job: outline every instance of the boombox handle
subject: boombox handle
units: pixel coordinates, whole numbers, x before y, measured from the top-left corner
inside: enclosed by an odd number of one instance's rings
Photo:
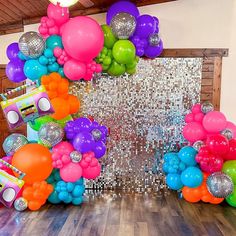
[[[32,86],[37,85],[37,82],[30,82],[32,83],[25,84],[21,86],[11,90],[5,93],[1,94],[0,95],[2,97],[3,101],[7,101],[7,96],[19,91],[20,91],[27,88]]]
[[[7,162],[1,159],[0,158],[0,163],[1,163],[12,170],[18,174],[19,174],[19,179],[22,180],[25,176],[26,174],[22,172],[18,169],[13,166]]]

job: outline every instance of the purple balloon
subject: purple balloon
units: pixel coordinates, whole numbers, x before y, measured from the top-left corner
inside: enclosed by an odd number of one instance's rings
[[[18,58],[18,54],[20,50],[19,51],[19,47],[18,43],[15,42],[15,43],[10,44],[7,48],[6,52],[7,56],[9,59],[10,60],[12,60]]]
[[[106,152],[106,147],[104,143],[100,141],[99,142],[98,141],[94,147],[93,151],[95,155],[96,158],[98,159],[104,156]]]
[[[148,46],[145,51],[145,56],[151,58],[155,58],[157,57],[162,53],[163,49],[163,43],[161,39],[160,42],[157,46]]]
[[[88,132],[82,132],[78,134],[77,134],[73,140],[73,145],[75,149],[79,152],[83,154],[84,153],[91,151],[94,149],[95,142],[93,136]]]
[[[107,13],[107,17],[106,22],[107,20],[107,25],[110,25],[112,18],[119,13],[124,12],[129,14],[133,16],[137,19],[140,14],[138,9],[135,4],[131,3],[133,2],[125,1],[119,1],[115,3],[109,8],[109,9]]]
[[[6,74],[9,79],[13,82],[17,82],[15,83],[21,82],[27,79],[27,78],[24,73],[24,66],[25,62],[20,60],[21,59],[14,59],[9,62],[6,68]]]
[[[152,16],[148,15],[141,15],[137,20],[137,25],[135,33],[135,35],[137,35],[141,38],[146,38],[148,37],[155,32],[156,28],[156,21]]]

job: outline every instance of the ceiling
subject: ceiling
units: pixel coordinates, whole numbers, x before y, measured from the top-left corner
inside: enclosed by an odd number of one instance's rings
[[[39,22],[40,18],[46,14],[47,5],[49,4],[49,0],[0,0],[0,34],[5,34],[19,32],[23,31],[23,26],[28,24],[37,23]],[[79,2],[71,8],[71,16],[82,15],[87,15],[105,12],[110,5],[117,0],[79,0]],[[139,6],[160,3],[175,1],[176,0],[136,0],[135,3]]]

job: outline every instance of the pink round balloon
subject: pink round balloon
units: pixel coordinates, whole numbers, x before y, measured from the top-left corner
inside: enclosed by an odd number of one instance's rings
[[[59,5],[55,5],[51,3],[48,6],[47,10],[47,14],[49,18],[53,19],[57,25],[58,26],[60,26],[67,22],[69,19],[69,9],[65,7],[60,7]]]
[[[236,125],[233,123],[229,121],[227,123],[226,129],[230,129],[233,133],[235,139],[236,137]]]
[[[87,179],[95,179],[100,175],[101,171],[101,165],[98,163],[97,165],[92,167],[92,166],[87,167],[89,168],[85,168],[84,167],[83,172],[82,176]]]
[[[79,80],[85,77],[87,68],[86,69],[86,65],[82,62],[77,61],[73,59],[69,59],[64,65],[64,72],[67,78],[74,81],[77,80]]]
[[[194,121],[194,117],[193,113],[189,113],[191,114],[187,114],[185,117],[185,122],[188,123],[193,122]]]
[[[191,110],[193,114],[196,114],[201,112],[201,104],[195,104],[192,108]]]
[[[204,140],[206,137],[206,132],[201,124],[197,122],[190,122],[192,123],[188,123],[183,129],[183,134],[184,138],[190,142],[195,142],[199,140]]]
[[[227,121],[226,118],[223,113],[222,113],[218,111],[214,111],[207,113],[204,117],[203,122],[203,126],[207,132],[208,131],[210,133],[216,133],[220,132],[225,129],[227,125]]]
[[[94,59],[99,54],[103,47],[104,43],[104,35],[102,30],[100,26],[96,21],[89,17],[85,16],[79,16],[69,20],[64,27],[62,31],[62,41],[65,49],[68,54],[73,58],[83,62],[88,62]]]
[[[194,114],[194,121],[197,122],[202,123],[204,117],[204,113],[201,112],[199,113]]]
[[[72,162],[68,164],[67,165],[60,169],[60,175],[63,180],[67,182],[75,182],[81,178],[82,174],[82,169],[78,163],[74,163]]]

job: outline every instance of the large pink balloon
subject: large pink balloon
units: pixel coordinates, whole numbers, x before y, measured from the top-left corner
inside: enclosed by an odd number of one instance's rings
[[[228,121],[227,124],[226,129],[230,129],[233,133],[235,139],[236,137],[236,125],[233,123]]]
[[[195,142],[199,140],[204,140],[206,137],[206,132],[201,124],[197,122],[193,122],[186,124],[186,125],[183,130],[183,134],[184,138],[190,142]]]
[[[206,114],[203,120],[203,126],[207,132],[208,131],[210,133],[216,133],[220,132],[225,129],[227,125],[227,121],[226,118],[223,113],[222,113],[218,111],[213,111]]]
[[[69,20],[63,28],[62,35],[62,39],[64,47],[67,53],[73,58],[83,62],[88,62],[95,58],[99,54],[103,47],[104,43],[104,35],[102,30],[100,26],[96,21],[89,17],[85,16],[79,16]]]
[[[75,182],[81,178],[82,174],[82,169],[78,163],[74,163],[72,162],[60,169],[60,175],[62,179],[66,182]]]
[[[77,61],[73,59],[71,59],[65,63],[64,66],[64,72],[67,78],[71,80],[79,80],[85,77],[86,75],[86,64],[82,62]]]
[[[60,7],[59,5],[55,5],[51,3],[51,5],[50,3],[47,9],[47,13],[48,17],[54,20],[58,27],[59,26],[60,26],[67,22],[69,19],[69,9],[65,7]]]

